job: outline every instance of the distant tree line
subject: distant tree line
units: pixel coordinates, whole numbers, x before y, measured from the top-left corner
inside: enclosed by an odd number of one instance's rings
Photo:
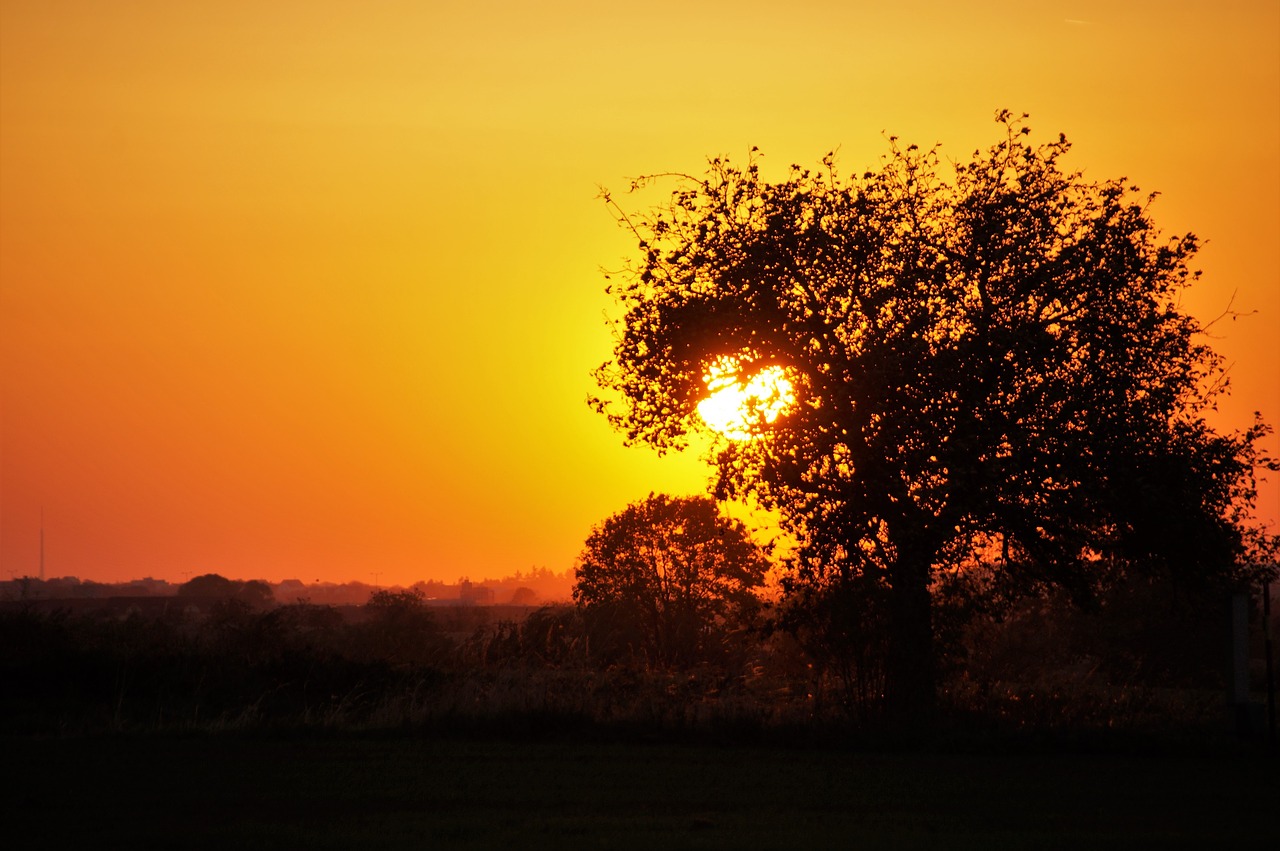
[[[321,604],[344,605],[364,605],[379,588],[369,583],[355,581],[339,583],[317,581],[308,584],[294,578],[277,582],[229,579],[217,573],[208,573],[178,584],[151,578],[112,583],[80,579],[71,575],[43,580],[27,575],[0,582],[0,602],[30,600],[81,600],[129,597],[160,597],[176,595],[210,598],[228,595],[230,587],[240,588],[251,582],[265,585],[276,602],[292,602],[302,599]],[[498,578],[473,581],[463,578],[453,582],[421,580],[408,587],[435,601],[461,600],[465,589],[486,591],[486,597],[491,603],[527,606],[570,599],[573,580],[571,571],[554,572],[544,567],[537,567]],[[260,593],[260,585],[255,585],[247,594]]]

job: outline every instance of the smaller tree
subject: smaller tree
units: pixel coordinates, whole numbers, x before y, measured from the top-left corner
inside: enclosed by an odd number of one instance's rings
[[[215,573],[210,573],[195,577],[178,587],[177,595],[184,597],[232,600],[250,609],[266,609],[274,603],[274,597],[270,586],[264,580],[232,580]]]
[[[365,608],[368,619],[357,632],[367,656],[400,665],[423,665],[436,664],[445,658],[451,646],[425,601],[423,593],[416,589],[403,590],[381,590],[374,593]]]
[[[249,580],[240,584],[236,593],[236,597],[255,609],[263,609],[271,607],[275,602],[273,593],[269,584],[262,580]]]
[[[235,582],[216,573],[210,573],[194,577],[187,582],[180,585],[177,592],[179,596],[188,597],[229,598],[236,596],[237,586]]]
[[[758,592],[770,563],[740,522],[721,516],[715,502],[705,497],[680,498],[651,494],[646,500],[633,504],[596,527],[587,540],[576,571],[573,599],[582,608],[596,655],[615,658],[629,656],[663,666],[682,666],[704,657],[713,637],[744,623],[759,604]]]

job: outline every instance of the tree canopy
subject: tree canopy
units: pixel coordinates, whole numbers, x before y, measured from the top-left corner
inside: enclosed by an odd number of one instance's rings
[[[715,630],[738,620],[758,602],[756,595],[770,564],[741,523],[721,515],[715,503],[707,497],[682,498],[651,494],[646,500],[634,503],[596,527],[588,538],[578,563],[573,597],[590,618],[607,625],[610,644],[623,645],[613,649],[661,665],[683,664],[696,659]]]
[[[194,577],[187,582],[180,585],[177,592],[178,596],[235,599],[254,608],[263,608],[274,602],[273,594],[269,585],[263,580],[232,580],[215,573],[211,573]]]
[[[1063,168],[1066,137],[1034,145],[1023,119],[1001,111],[999,140],[941,176],[938,148],[902,147],[893,136],[879,169],[846,179],[830,154],[816,170],[795,167],[777,183],[762,179],[755,152],[744,168],[717,157],[703,178],[680,177],[668,203],[647,213],[629,213],[605,198],[638,241],[638,256],[614,285],[624,309],[612,358],[595,373],[605,396],[594,403],[630,439],[663,449],[684,447],[713,365],[734,364],[745,377],[771,367],[782,368],[793,383],[795,403],[751,440],[730,442],[718,451],[718,496],[754,496],[779,513],[799,542],[797,581],[873,576],[889,594],[890,645],[885,688],[889,705],[913,717],[928,713],[933,699],[930,587],[935,569],[986,552],[1010,575],[1085,592],[1103,564],[1184,577],[1231,577],[1252,550],[1274,544],[1250,523],[1256,467],[1276,468],[1255,446],[1268,427],[1259,422],[1243,433],[1218,434],[1204,418],[1226,386],[1222,363],[1205,342],[1203,325],[1181,308],[1178,295],[1198,277],[1189,264],[1199,245],[1195,235],[1162,236],[1149,216],[1152,199],[1123,179],[1095,181]]]

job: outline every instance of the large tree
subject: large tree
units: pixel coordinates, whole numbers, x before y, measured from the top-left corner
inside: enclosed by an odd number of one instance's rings
[[[573,597],[582,608],[597,639],[612,645],[605,655],[624,655],[662,666],[683,665],[703,659],[709,640],[726,629],[740,625],[759,601],[756,596],[770,565],[741,522],[722,516],[715,502],[705,497],[675,497],[651,494],[646,500],[634,503],[597,526],[588,537],[577,566]]]
[[[1095,182],[1062,167],[1066,137],[1034,146],[1021,118],[1000,112],[1000,141],[940,176],[938,151],[902,146],[893,139],[879,169],[851,179],[840,176],[831,155],[814,171],[794,167],[776,183],[762,179],[754,153],[745,168],[714,158],[704,178],[680,177],[668,203],[646,213],[629,213],[605,199],[637,237],[639,255],[613,287],[625,308],[613,357],[596,372],[605,395],[595,403],[628,438],[664,449],[685,447],[711,374],[731,365],[747,376],[773,366],[789,374],[797,400],[771,424],[758,417],[755,439],[728,442],[718,454],[718,496],[753,495],[780,514],[798,539],[797,578],[818,583],[854,577],[883,586],[887,599],[886,705],[903,723],[923,722],[932,711],[936,687],[930,590],[937,569],[986,550],[1009,574],[1084,590],[1101,567],[1227,578],[1261,536],[1250,524],[1256,466],[1276,467],[1256,450],[1266,426],[1223,435],[1206,424],[1205,414],[1226,385],[1219,359],[1204,342],[1201,323],[1180,308],[1179,294],[1198,277],[1188,266],[1198,244],[1194,235],[1164,238],[1151,223],[1148,197],[1122,179]]]

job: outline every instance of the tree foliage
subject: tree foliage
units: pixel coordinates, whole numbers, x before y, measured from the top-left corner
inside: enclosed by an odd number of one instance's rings
[[[379,590],[372,594],[365,608],[368,619],[357,632],[356,644],[364,650],[367,658],[383,659],[398,665],[420,665],[436,663],[448,653],[449,644],[419,589],[403,590]]]
[[[264,580],[232,580],[215,573],[210,573],[195,577],[178,587],[178,596],[193,597],[218,598],[237,601],[253,608],[261,609],[273,604],[274,598],[270,587]]]
[[[1000,112],[1001,139],[940,177],[939,152],[891,143],[879,169],[845,179],[830,154],[815,171],[795,167],[777,183],[762,179],[755,153],[744,168],[714,158],[704,178],[681,178],[667,205],[631,215],[605,198],[638,240],[638,257],[615,286],[625,310],[612,359],[596,372],[606,396],[594,403],[627,437],[662,449],[682,447],[699,422],[696,412],[710,364],[733,356],[746,374],[771,366],[784,368],[795,384],[796,405],[753,440],[729,443],[718,453],[718,497],[752,495],[779,512],[798,539],[797,582],[870,577],[888,593],[890,645],[885,687],[890,704],[915,715],[928,712],[933,690],[930,588],[935,568],[988,552],[1011,577],[1062,585],[1083,596],[1101,564],[1177,577],[1232,577],[1249,552],[1272,545],[1250,522],[1257,467],[1276,468],[1256,447],[1266,425],[1227,435],[1211,429],[1204,417],[1226,386],[1222,363],[1205,342],[1201,323],[1181,309],[1178,295],[1199,276],[1188,266],[1199,244],[1195,235],[1162,237],[1149,216],[1152,199],[1123,179],[1094,181],[1063,167],[1066,137],[1034,145],[1023,119]]]
[[[577,567],[574,598],[594,628],[596,642],[606,654],[635,656],[660,666],[687,664],[701,657],[710,639],[725,627],[735,625],[758,603],[756,594],[770,565],[741,523],[721,516],[715,503],[706,497],[680,498],[654,494],[602,522],[587,539]]]

